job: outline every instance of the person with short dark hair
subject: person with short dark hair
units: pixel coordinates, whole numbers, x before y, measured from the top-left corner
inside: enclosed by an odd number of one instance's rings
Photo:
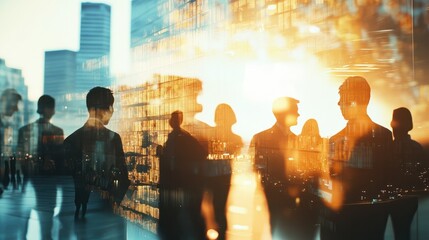
[[[115,195],[118,191],[118,189],[127,188],[129,184],[128,175],[128,171],[126,167],[124,154],[120,135],[115,132],[110,130],[105,127],[109,122],[113,113],[114,96],[111,90],[103,87],[95,87],[90,90],[86,97],[86,103],[89,114],[89,117],[84,125],[66,138],[64,142],[67,162],[71,169],[75,185],[75,217],[77,220],[82,209],[81,216],[84,219],[87,209],[87,205],[92,188],[99,191],[103,198],[107,198],[112,201],[116,202],[120,202],[120,196]]]
[[[255,170],[260,174],[269,211],[272,237],[276,239],[314,239],[316,231],[317,212],[310,202],[307,194],[304,193],[297,167],[298,157],[297,140],[297,136],[291,131],[291,127],[297,125],[299,116],[298,109],[299,100],[289,97],[281,97],[274,100],[272,107],[272,111],[276,119],[275,124],[270,128],[258,133],[253,136],[250,146],[250,151],[254,158]]]
[[[163,152],[160,159],[160,185],[159,216],[158,231],[160,239],[164,240],[183,239],[205,239],[205,223],[201,211],[201,206],[204,186],[202,166],[207,154],[205,148],[199,143],[197,139],[181,127],[183,120],[183,111],[174,111],[171,115],[169,121],[172,131],[168,134],[168,138],[164,145]]]
[[[26,178],[28,174],[32,175],[43,174],[63,174],[63,151],[62,146],[64,138],[64,131],[50,122],[55,113],[55,99],[48,95],[44,95],[39,98],[37,105],[37,112],[40,116],[40,118],[34,122],[24,126],[19,129],[18,142],[18,150],[23,160],[31,156],[31,160],[27,160],[23,167],[23,173]]]
[[[41,238],[46,239],[52,239],[51,233],[53,224],[53,219],[54,209],[56,205],[57,189],[57,179],[52,176],[62,174],[63,166],[63,145],[64,135],[63,130],[50,122],[55,112],[55,99],[48,95],[43,95],[38,99],[37,108],[37,112],[41,117],[34,122],[26,125],[19,129],[18,140],[18,150],[21,160],[21,166],[24,176],[23,188],[25,187],[28,177],[34,187],[36,198],[36,208],[40,224],[40,230]]]
[[[321,239],[383,239],[388,216],[387,205],[384,200],[388,200],[391,196],[386,196],[382,194],[391,183],[393,170],[391,150],[393,141],[391,131],[384,127],[372,121],[367,112],[367,108],[371,94],[370,86],[365,78],[359,76],[347,77],[339,89],[340,98],[338,103],[342,114],[348,125],[329,139],[330,151],[329,156],[330,174],[333,184],[332,197],[329,201],[329,208],[324,209],[322,218],[321,233]]]
[[[393,144],[393,151],[394,163],[399,166],[399,170],[396,175],[398,180],[396,186],[402,189],[402,197],[396,199],[392,204],[390,212],[395,239],[411,239],[411,226],[413,219],[418,207],[418,194],[426,188],[425,184],[423,180],[425,171],[427,171],[428,161],[423,148],[418,142],[412,139],[409,133],[413,128],[413,121],[411,112],[406,108],[402,107],[394,110],[393,111],[391,123],[394,139]]]

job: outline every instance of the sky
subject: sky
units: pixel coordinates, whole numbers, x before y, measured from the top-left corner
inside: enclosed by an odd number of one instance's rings
[[[22,70],[25,82],[29,89],[29,96],[30,100],[37,100],[43,93],[44,63],[44,51],[65,49],[69,50],[78,51],[79,47],[80,21],[80,10],[81,2],[103,2],[111,5],[111,68],[112,74],[119,74],[127,71],[127,64],[129,60],[130,18],[130,10],[131,0],[115,0],[93,1],[69,0],[0,0],[0,58],[4,59],[8,67],[18,68]]]

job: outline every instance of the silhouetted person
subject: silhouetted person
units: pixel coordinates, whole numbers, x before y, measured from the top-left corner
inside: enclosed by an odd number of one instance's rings
[[[0,100],[0,177],[3,181],[4,177],[9,178],[9,174],[4,174],[5,169],[2,169],[3,165],[9,165],[9,158],[13,156],[14,152],[13,132],[15,131],[13,128],[12,117],[14,113],[18,111],[18,105],[22,98],[20,94],[14,89],[6,89],[1,93]],[[0,196],[3,192],[3,190],[0,186]]]
[[[53,221],[53,215],[56,204],[57,190],[57,179],[52,177],[46,177],[59,174],[62,170],[63,162],[63,146],[64,134],[62,129],[49,122],[55,113],[55,99],[48,95],[44,95],[39,98],[37,105],[37,112],[41,117],[34,122],[24,126],[19,129],[18,142],[18,151],[24,162],[22,166],[24,177],[24,186],[30,175],[30,180],[34,188],[36,197],[36,208],[38,215],[41,228],[41,233],[42,239],[52,239],[51,232]],[[33,162],[27,160],[30,155]]]
[[[63,156],[63,150],[62,146],[64,139],[64,131],[50,122],[55,113],[55,99],[48,95],[44,95],[39,98],[37,105],[37,112],[41,117],[33,123],[24,126],[19,129],[18,146],[18,150],[23,157],[32,156],[35,168],[32,167],[33,164],[28,162],[23,166],[24,176],[29,175],[48,175],[59,174],[63,172],[64,163]]]
[[[14,132],[18,130],[14,124],[13,117],[18,110],[18,105],[22,98],[20,94],[14,89],[5,89],[0,96],[0,179],[6,188],[10,181],[10,167],[9,160],[14,157],[14,150],[15,146],[14,137]],[[13,229],[9,223],[10,219],[3,216],[0,220],[0,235],[10,237],[10,239],[17,238],[22,231],[23,227],[19,226]],[[12,208],[4,204],[0,207],[0,211],[8,216],[18,215],[21,209]],[[18,221],[20,224],[25,225],[28,219],[27,217]],[[3,188],[0,186],[0,198],[3,192]]]
[[[340,99],[338,103],[342,114],[347,123],[346,127],[330,138],[330,173],[333,184],[333,193],[331,202],[333,209],[325,209],[325,218],[322,222],[321,237],[328,239],[383,239],[388,216],[386,204],[376,202],[388,199],[390,196],[382,196],[382,190],[387,190],[386,186],[392,181],[391,175],[393,166],[391,155],[392,135],[389,130],[373,122],[367,113],[367,108],[370,98],[370,86],[363,77],[357,76],[347,78],[339,88]]]
[[[408,132],[413,129],[413,122],[411,112],[406,108],[402,107],[394,110],[391,123],[394,139],[393,143],[394,163],[399,164],[400,170],[395,177],[398,179],[397,186],[402,189],[403,197],[394,201],[391,208],[391,216],[395,239],[410,239],[411,235],[410,229],[412,221],[418,207],[418,200],[417,195],[419,190],[423,190],[425,188],[422,177],[424,172],[427,167],[427,158],[426,160],[423,147],[417,142],[412,139]]]
[[[160,203],[159,201],[160,217],[158,227],[160,239],[205,239],[205,226],[201,211],[201,203],[204,184],[203,179],[202,166],[207,156],[207,152],[196,139],[181,127],[183,119],[183,113],[180,111],[176,111],[171,114],[169,123],[173,130],[168,135],[160,160]]]
[[[215,110],[215,122],[216,126],[214,127],[213,138],[216,142],[217,141],[224,143],[222,147],[221,152],[232,155],[236,155],[239,154],[243,146],[243,142],[241,137],[232,131],[232,126],[237,122],[235,114],[232,108],[227,104],[223,103],[218,105]]]
[[[243,146],[243,143],[241,137],[232,132],[232,126],[237,122],[235,114],[232,108],[227,104],[224,103],[217,106],[215,112],[215,123],[216,125],[213,130],[213,134],[210,142],[209,153],[212,157],[207,163],[206,176],[206,186],[211,193],[213,199],[213,203],[215,218],[218,228],[219,235],[218,239],[225,239],[225,234],[227,229],[226,204],[231,182],[231,162],[240,152]]]
[[[272,127],[253,136],[250,147],[251,151],[255,151],[254,160],[255,168],[261,175],[262,181],[270,215],[271,230],[274,239],[313,239],[315,235],[316,212],[310,206],[307,198],[303,194],[303,189],[298,177],[297,166],[298,157],[297,144],[297,137],[290,129],[290,127],[296,125],[299,116],[298,109],[298,100],[288,97],[281,97],[274,100],[272,110],[277,122]]]
[[[209,147],[209,142],[212,132],[212,127],[206,123],[197,119],[195,115],[203,111],[203,107],[198,101],[198,97],[202,90],[202,82],[198,79],[189,79],[189,82],[186,83],[186,89],[188,89],[185,96],[181,101],[187,104],[181,104],[183,115],[183,123],[181,126],[184,130],[190,133],[193,137],[197,139],[207,152]]]
[[[298,148],[300,152],[299,155],[299,163],[298,169],[308,176],[314,176],[319,174],[322,169],[323,139],[320,135],[318,123],[315,119],[308,119],[304,124],[302,128],[301,133],[298,137]]]
[[[81,209],[81,217],[84,218],[87,210],[87,206],[91,190],[98,190],[103,197],[108,196],[109,200],[120,201],[115,195],[118,189],[127,188],[129,184],[128,173],[126,166],[121,137],[116,133],[104,127],[109,123],[113,113],[114,96],[111,90],[103,87],[95,87],[90,90],[86,97],[86,103],[89,114],[89,117],[84,125],[65,139],[64,144],[66,157],[68,158],[68,163],[71,167],[75,186],[75,218],[78,218]],[[107,211],[111,211],[111,202],[106,200],[104,203]]]
[[[308,193],[307,197],[314,203],[315,213],[319,209],[321,202],[318,196],[319,182],[319,178],[323,177],[328,174],[328,168],[325,160],[327,155],[327,142],[320,135],[318,122],[314,119],[308,119],[303,126],[301,132],[298,136],[298,148],[299,152],[298,167],[297,167],[301,177],[301,181],[305,182],[304,187],[307,189]]]

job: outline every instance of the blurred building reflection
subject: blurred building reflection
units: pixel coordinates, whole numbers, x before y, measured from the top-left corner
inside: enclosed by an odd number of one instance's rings
[[[54,96],[57,101],[57,112],[56,123],[64,128],[66,135],[70,134],[72,131],[82,125],[87,116],[87,112],[85,106],[85,97],[88,90],[95,86],[111,87],[112,79],[110,75],[110,48],[111,34],[110,36],[111,9],[110,5],[102,3],[94,3],[86,2],[81,4],[80,35],[80,47],[78,51],[63,50],[49,51],[45,52],[44,87],[44,93]],[[69,121],[70,117],[78,121]]]
[[[76,52],[68,50],[59,50],[55,51],[45,51],[44,78],[44,93],[49,95],[53,97],[58,100],[64,98],[64,96],[70,93],[76,86]],[[57,110],[61,110],[62,106]]]
[[[15,114],[13,116],[11,123],[14,124],[15,128],[16,129],[21,126],[25,123],[29,122],[34,115],[36,104],[28,99],[28,86],[25,84],[23,75],[21,70],[19,69],[8,67],[5,60],[0,58],[0,92],[8,88],[12,88],[16,90],[22,97],[22,105],[19,106],[19,111]],[[17,131],[14,136],[17,141]]]
[[[114,108],[120,113],[114,117],[112,124],[122,136],[133,191],[127,194],[117,212],[155,234],[158,217],[159,146],[165,143],[169,131],[168,120],[169,114],[178,109],[183,111],[186,116],[184,127],[202,142],[206,141],[210,160],[223,160],[212,164],[211,170],[221,169],[225,166],[230,171],[245,172],[250,169],[246,156],[223,155],[223,142],[213,141],[210,137],[214,130],[210,125],[196,119],[196,115],[202,112],[202,105],[197,101],[203,91],[224,97],[225,92],[236,94],[232,98],[242,96],[233,90],[227,91],[229,86],[238,85],[239,91],[246,87],[242,78],[227,77],[232,71],[225,71],[214,63],[205,70],[199,63],[217,59],[243,63],[262,62],[269,64],[300,59],[306,66],[314,64],[305,58],[308,54],[314,57],[333,82],[341,80],[349,76],[362,75],[369,80],[375,96],[380,96],[390,106],[408,106],[415,117],[415,138],[425,144],[429,138],[425,132],[429,127],[429,83],[427,79],[429,58],[429,4],[428,0],[404,1],[398,0],[376,1],[368,0],[352,1],[311,0],[131,0],[131,29],[130,34],[131,72],[115,85],[110,76],[110,27],[111,7],[105,4],[82,3],[80,50],[76,53],[68,50],[45,52],[45,92],[56,97],[58,114],[56,124],[64,128],[66,135],[82,123],[86,116],[84,98],[87,91],[95,85],[110,86],[117,95],[118,105]],[[328,147],[326,136],[309,136],[303,133],[298,140],[301,157],[298,167],[313,177],[313,173],[319,171],[321,190],[315,193],[328,198],[333,184],[325,175],[328,171]],[[31,103],[26,100],[27,90],[20,70],[9,68],[0,58],[0,89],[14,87],[24,98],[24,110],[15,115],[17,124],[21,126],[30,121],[29,113],[35,112]],[[257,87],[264,84],[271,75],[266,71],[255,81],[256,91],[263,91]],[[233,198],[232,215],[243,211]],[[227,221],[231,228],[244,229],[252,224],[242,225]],[[211,79],[204,79],[198,75],[201,71],[217,75]],[[236,163],[236,157],[243,166],[232,171],[227,165]],[[225,100],[220,97],[207,100],[214,105]],[[213,90],[206,86],[225,85]],[[307,87],[308,79],[298,79]],[[259,186],[252,186],[253,193],[259,191]],[[233,181],[231,190],[241,184]],[[285,81],[296,76],[285,76],[281,81]],[[244,68],[236,71],[244,76]],[[263,202],[258,194],[257,203]],[[250,203],[244,203],[245,207],[251,208]],[[247,129],[254,133],[256,129]]]
[[[76,92],[83,92],[95,86],[110,86],[110,36],[111,9],[110,5],[98,3],[85,2],[81,4],[80,42],[80,47],[77,53],[77,65],[76,84],[73,90]]]

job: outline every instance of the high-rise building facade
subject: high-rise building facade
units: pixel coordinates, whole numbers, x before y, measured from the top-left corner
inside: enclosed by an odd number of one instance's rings
[[[19,69],[8,67],[5,60],[0,58],[0,94],[4,89],[12,88],[16,90],[22,97],[22,106],[16,114],[14,114],[12,123],[15,127],[19,127],[27,123],[31,120],[35,114],[35,106],[34,102],[30,101],[28,98],[28,87],[25,83],[24,78],[22,75],[22,71]],[[13,136],[14,142],[17,136]]]
[[[59,50],[55,51],[49,51],[45,52],[44,80],[44,93],[52,96],[58,100],[64,98],[66,94],[70,93],[75,88],[76,76],[76,52],[68,50]]]
[[[77,71],[75,93],[86,92],[91,88],[95,86],[110,86],[110,40],[111,18],[111,8],[109,5],[101,3],[82,3],[81,8],[80,47],[79,51],[77,54]]]
[[[48,94],[55,98],[56,102],[56,111],[57,113],[54,120],[56,124],[61,125],[65,132],[68,133],[75,129],[79,126],[80,122],[76,121],[69,121],[70,118],[81,120],[86,113],[82,111],[85,110],[82,95],[76,92],[77,80],[76,76],[77,74],[77,52],[69,50],[57,50],[53,51],[49,51],[45,52],[44,81],[44,94]]]

